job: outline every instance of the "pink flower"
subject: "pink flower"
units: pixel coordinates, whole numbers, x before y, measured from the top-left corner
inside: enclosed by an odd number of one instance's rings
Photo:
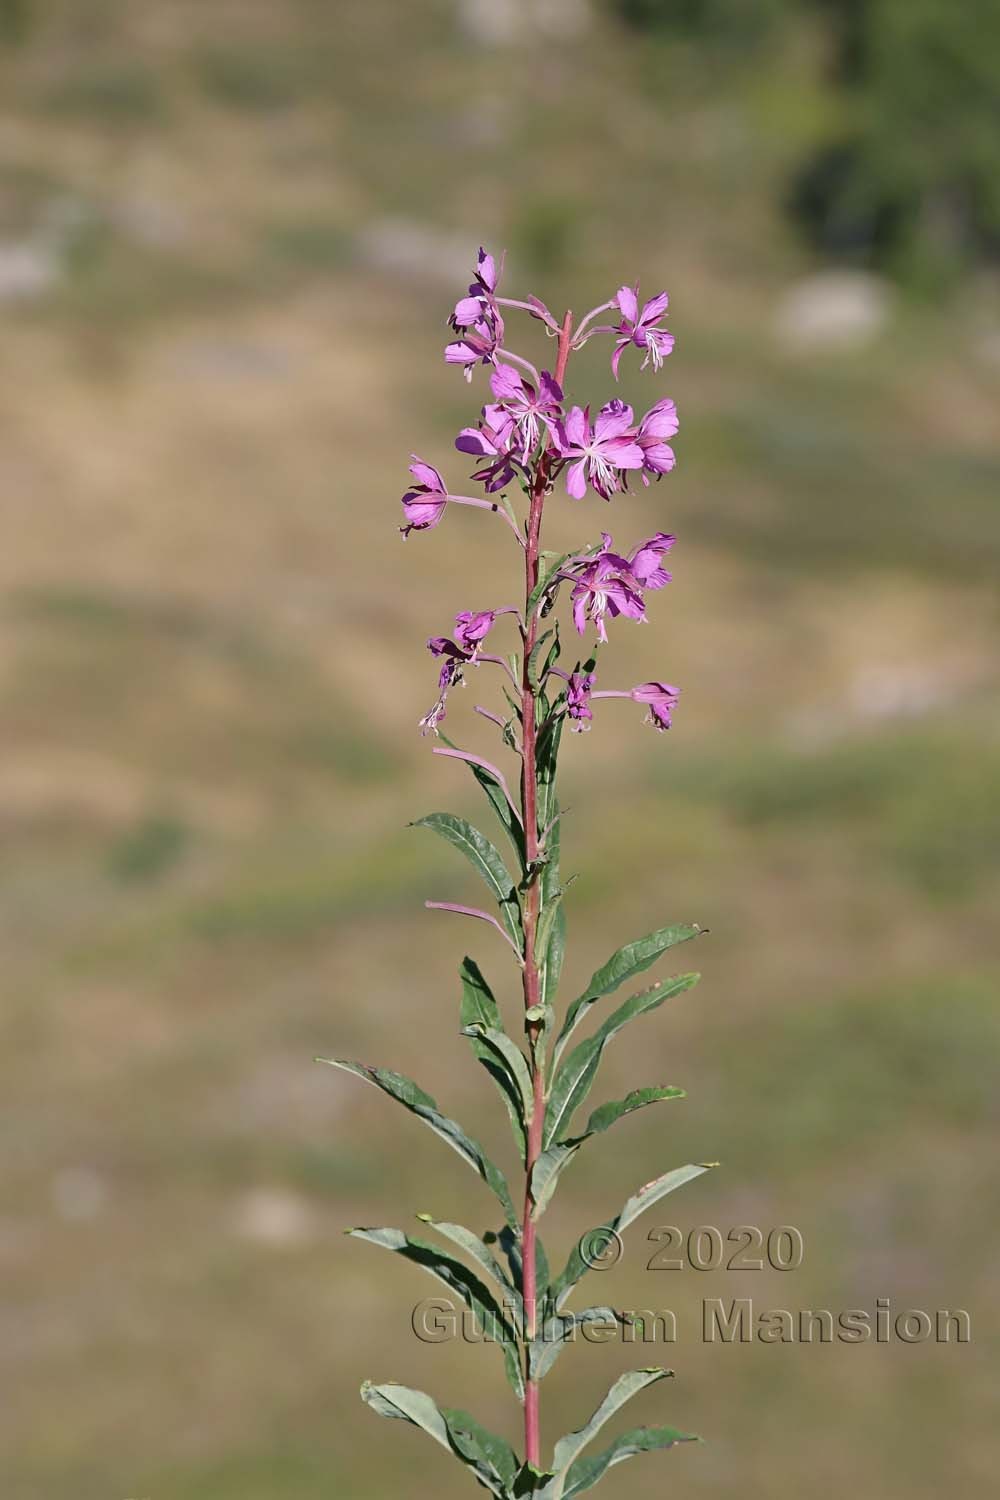
[[[652,474],[658,479],[673,469],[676,462],[674,451],[665,440],[675,435],[679,427],[675,403],[670,398],[663,398],[653,406],[642,419],[636,434],[636,441],[643,453],[643,484],[649,486],[648,474]]]
[[[663,556],[672,548],[676,539],[673,535],[658,533],[652,537],[638,544],[629,557],[628,562],[629,571],[633,580],[643,588],[659,589],[672,580],[672,575],[660,566]]]
[[[615,304],[622,315],[622,321],[613,328],[619,337],[611,362],[612,371],[617,379],[621,354],[631,344],[645,351],[642,369],[652,360],[654,369],[659,369],[665,357],[671,352],[675,341],[672,334],[656,326],[665,313],[669,302],[668,293],[662,292],[645,303],[640,314],[637,299],[637,289],[622,286],[617,294]]]
[[[556,422],[553,431],[557,450],[563,460],[574,460],[567,469],[566,486],[568,494],[577,499],[585,496],[588,478],[593,488],[606,500],[619,489],[622,470],[643,468],[643,453],[632,430],[633,413],[630,407],[613,410],[607,406],[600,411],[592,429],[588,409],[573,406],[564,421]]]
[[[407,524],[399,530],[405,538],[413,530],[431,529],[440,523],[447,500],[447,492],[443,481],[437,470],[414,455],[409,469],[417,482],[401,498]]]
[[[604,549],[595,556],[582,560],[577,567],[563,575],[573,580],[572,602],[574,622],[580,635],[584,635],[588,618],[594,623],[599,641],[607,642],[605,614],[614,618],[621,615],[640,621],[646,618],[641,590],[636,585],[628,560],[612,551],[612,536],[603,532]]]
[[[474,651],[486,637],[495,622],[496,611],[463,611],[456,616],[456,626],[455,639],[459,646],[467,651]]]
[[[495,492],[511,482],[515,474],[514,461],[510,452],[516,437],[514,420],[500,404],[491,404],[483,407],[479,427],[462,429],[455,441],[456,449],[488,460],[487,464],[473,475],[475,479],[484,483],[488,492]]]
[[[491,390],[513,424],[522,453],[521,461],[526,464],[530,455],[537,445],[543,425],[548,427],[561,416],[562,390],[547,371],[542,371],[539,390],[508,364],[500,364],[490,377]]]
[[[678,702],[679,689],[671,685],[660,682],[648,682],[633,688],[629,695],[633,700],[648,705],[648,713],[645,722],[652,725],[661,732],[671,727],[671,715]]]
[[[574,672],[567,679],[566,709],[570,724],[570,729],[579,732],[589,730],[593,717],[589,702],[595,679],[593,674]]]

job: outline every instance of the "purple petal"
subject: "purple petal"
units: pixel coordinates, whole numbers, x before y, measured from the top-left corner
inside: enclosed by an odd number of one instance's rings
[[[636,290],[625,285],[619,289],[615,301],[619,309],[625,317],[634,324],[638,321],[638,308]]]
[[[676,404],[669,398],[662,398],[644,416],[640,424],[640,433],[645,436],[667,439],[675,435],[679,428]]]
[[[667,292],[662,292],[646,302],[642,310],[641,318],[637,321],[646,326],[656,322],[665,312],[669,304],[669,298]]]
[[[638,444],[626,437],[606,439],[601,445],[602,455],[617,467],[627,469],[643,467],[643,451]]]
[[[427,486],[430,491],[441,494],[446,494],[446,488],[442,478],[436,469],[422,460],[416,454],[412,454],[413,461],[409,467],[409,471],[418,482]]]
[[[629,432],[633,422],[633,411],[631,407],[620,402],[614,402],[602,408],[597,417],[595,424],[595,441],[604,446],[608,441],[622,437]],[[618,409],[613,411],[608,409],[613,405]]]
[[[576,499],[583,499],[586,493],[586,459],[582,458],[568,468],[566,476],[566,488],[569,495]]]

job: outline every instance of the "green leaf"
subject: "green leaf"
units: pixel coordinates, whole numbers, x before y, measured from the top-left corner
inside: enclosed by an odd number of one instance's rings
[[[616,1381],[601,1404],[582,1428],[561,1438],[555,1445],[553,1464],[555,1478],[552,1487],[553,1500],[563,1500],[569,1469],[584,1448],[611,1417],[636,1394],[673,1373],[660,1367],[627,1372]]]
[[[606,1130],[620,1118],[650,1103],[686,1096],[684,1090],[670,1086],[654,1086],[632,1091],[624,1100],[610,1102],[600,1107],[592,1113],[583,1132],[572,1138],[552,1144],[539,1155],[532,1173],[533,1218],[539,1218],[544,1211],[554,1191],[561,1173],[575,1157],[581,1145],[591,1137]]]
[[[518,1357],[517,1333],[486,1285],[459,1260],[428,1242],[412,1238],[398,1229],[385,1227],[371,1228],[358,1227],[347,1231],[349,1235],[385,1248],[422,1267],[459,1295],[476,1317],[480,1330],[486,1338],[500,1345],[505,1355],[509,1379],[518,1398],[524,1400],[523,1378]]]
[[[544,1496],[548,1483],[555,1476],[549,1471],[541,1471],[531,1464],[525,1463],[518,1472],[511,1491],[512,1500],[520,1500],[524,1497]]]
[[[468,1413],[460,1409],[443,1408],[442,1413],[445,1419],[452,1444],[466,1463],[473,1468],[482,1483],[499,1495],[506,1497],[515,1481],[519,1465],[518,1459],[510,1445],[504,1438],[488,1430]]]
[[[523,937],[520,906],[515,885],[500,854],[491,841],[465,819],[449,813],[433,813],[415,821],[408,826],[430,828],[463,853],[483,879],[498,905],[502,922],[513,942],[523,949]]]
[[[503,1500],[509,1495],[511,1486],[516,1482],[518,1463],[513,1451],[503,1438],[489,1432],[467,1413],[458,1409],[441,1408],[425,1393],[394,1383],[378,1385],[366,1381],[361,1388],[362,1399],[380,1416],[407,1422],[421,1429],[471,1469],[481,1484]]]
[[[317,1058],[316,1060],[349,1072],[371,1083],[402,1104],[424,1122],[474,1168],[499,1200],[508,1224],[517,1232],[519,1221],[506,1178],[485,1153],[482,1147],[454,1121],[440,1113],[435,1100],[411,1080],[389,1070],[335,1058]]]
[[[526,1159],[527,1141],[523,1106],[520,1091],[513,1082],[510,1071],[498,1064],[493,1049],[481,1038],[478,1028],[501,1033],[503,1024],[499,1007],[485,978],[475,962],[466,955],[459,971],[462,984],[460,1015],[462,1032],[469,1040],[473,1053],[493,1079],[506,1107],[522,1162]]]
[[[574,1048],[556,1072],[550,1093],[542,1145],[547,1147],[565,1135],[574,1112],[587,1096],[596,1075],[605,1046],[630,1020],[657,1008],[667,999],[692,987],[700,977],[696,973],[676,977],[631,997],[608,1018],[594,1035]]]
[[[555,629],[550,629],[542,634],[533,647],[527,659],[527,675],[529,684],[535,694],[540,692],[546,672],[551,664],[551,650],[546,653],[543,665],[543,649],[549,638],[555,636]],[[556,651],[558,655],[558,646],[556,642]]]
[[[488,1245],[478,1236],[464,1226],[446,1221],[439,1221],[426,1214],[418,1214],[417,1218],[459,1247],[478,1263],[497,1283],[504,1295],[504,1302],[510,1302],[519,1319],[523,1309],[521,1296],[511,1277],[492,1253]]]
[[[574,1140],[581,1141],[603,1132],[623,1117],[651,1103],[678,1098],[686,1097],[684,1089],[671,1086],[651,1086],[631,1091],[624,1099],[606,1103],[593,1111],[583,1132]]]
[[[573,1313],[553,1316],[544,1322],[540,1336],[529,1347],[529,1362],[532,1378],[539,1381],[546,1375],[567,1344],[575,1340],[577,1329],[586,1325],[599,1324],[606,1326],[623,1324],[626,1320],[625,1315],[608,1306],[592,1306]]]
[[[610,1235],[621,1232],[651,1206],[673,1191],[709,1170],[715,1163],[688,1164],[668,1172],[646,1184],[631,1197],[617,1215],[598,1228]],[[551,1286],[550,1297],[555,1311],[559,1311],[567,1295],[591,1268],[581,1254],[579,1241],[574,1247],[563,1271]],[[593,1238],[593,1234],[583,1237],[589,1240]]]
[[[524,871],[526,864],[526,853],[523,829],[515,816],[502,785],[486,768],[471,761],[465,761],[475,779],[485,793],[501,825],[505,830],[518,858],[520,869]],[[440,730],[437,738],[449,749],[458,749]]]
[[[641,1427],[620,1435],[607,1449],[590,1458],[579,1458],[569,1469],[563,1493],[564,1500],[569,1500],[594,1486],[611,1466],[641,1453],[670,1448],[680,1443],[701,1441],[696,1436],[667,1427]]]
[[[649,968],[661,954],[671,947],[698,935],[703,930],[696,924],[666,927],[619,949],[608,962],[594,973],[586,989],[569,1008],[558,1040],[555,1056],[560,1056],[571,1034],[589,1009],[597,1000],[619,988],[621,984]]]
[[[531,1180],[533,1209],[532,1216],[536,1220],[543,1213],[555,1189],[559,1176],[575,1155],[579,1148],[579,1142],[563,1144],[558,1143],[541,1152],[534,1165]]]
[[[569,559],[579,554],[571,551],[560,555],[545,551],[541,558],[542,565],[539,570],[539,580],[529,596],[526,608],[526,620],[529,618],[550,586],[554,583],[556,575]]]
[[[366,1380],[361,1387],[362,1399],[378,1414],[384,1417],[405,1421],[422,1429],[450,1452],[451,1445],[444,1416],[433,1399],[424,1393],[395,1383],[378,1385]]]
[[[522,1249],[520,1237],[514,1234],[509,1227],[505,1227],[497,1238],[506,1258],[514,1282],[519,1292],[523,1291],[523,1276]],[[536,1257],[536,1299],[539,1305],[547,1298],[551,1275],[548,1259],[541,1237],[536,1235],[535,1245]]]
[[[484,1027],[477,1021],[464,1032],[481,1045],[493,1065],[490,1070],[513,1110],[512,1123],[519,1139],[525,1139],[533,1113],[533,1092],[531,1076],[523,1053],[504,1032]]]

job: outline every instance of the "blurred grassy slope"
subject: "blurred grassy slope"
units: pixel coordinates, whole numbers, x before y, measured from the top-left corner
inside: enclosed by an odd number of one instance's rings
[[[674,1481],[695,1497],[734,1487],[782,1500],[817,1482],[882,1500],[982,1493],[1000,1467],[990,1410],[997,1050],[998,746],[995,573],[1000,544],[997,372],[977,354],[978,327],[965,308],[899,310],[889,333],[861,354],[790,356],[774,343],[770,314],[785,284],[804,269],[771,208],[783,167],[824,104],[807,84],[812,38],[794,34],[762,75],[635,42],[602,22],[575,42],[495,50],[463,38],[448,4],[38,2],[19,46],[0,54],[0,239],[51,257],[49,290],[4,309],[0,465],[4,509],[0,894],[5,1178],[2,1216],[5,1500],[298,1500],[465,1493],[466,1481],[410,1433],[381,1431],[356,1402],[362,1375],[408,1379],[511,1430],[498,1358],[475,1348],[418,1346],[406,1315],[431,1284],[337,1235],[350,1222],[403,1222],[410,1209],[460,1216],[466,1183],[438,1144],[367,1091],[310,1063],[316,1051],[361,1056],[410,1072],[464,1119],[482,1095],[453,1024],[463,931],[419,910],[422,897],[472,894],[464,870],[405,820],[437,805],[480,810],[413,732],[435,676],[420,644],[458,609],[509,594],[503,533],[470,514],[402,547],[393,536],[408,450],[442,461],[478,398],[438,363],[444,315],[480,238],[509,248],[510,282],[585,308],[630,275],[672,289],[678,348],[660,381],[623,380],[628,398],[673,393],[682,409],[681,466],[664,486],[605,509],[552,505],[551,544],[608,523],[622,544],[663,525],[679,534],[674,582],[648,626],[609,648],[606,679],[667,675],[685,689],[675,732],[662,741],[617,703],[565,757],[573,989],[616,944],[664,920],[702,920],[700,989],[615,1044],[597,1098],[658,1078],[687,1086],[689,1100],[630,1123],[576,1166],[546,1236],[561,1247],[621,1196],[620,1157],[637,1184],[674,1162],[720,1157],[725,1168],[672,1202],[654,1222],[798,1224],[807,1256],[796,1274],[646,1273],[642,1227],[600,1297],[679,1311],[678,1380],[635,1416],[704,1431],[712,1445],[611,1475],[602,1494]],[[975,1342],[966,1348],[707,1348],[695,1336],[701,1296],[753,1295],[761,1305],[969,1307]],[[548,1434],[577,1424],[630,1351],[567,1354],[546,1390]],[[606,354],[592,344],[578,362],[580,391],[608,389]],[[487,933],[473,947],[511,1002],[515,989]],[[486,748],[470,706],[479,685],[455,705],[453,732]],[[505,1153],[501,1120],[481,1132]]]

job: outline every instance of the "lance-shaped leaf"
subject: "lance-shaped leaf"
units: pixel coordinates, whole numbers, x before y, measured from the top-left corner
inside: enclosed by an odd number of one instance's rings
[[[489,1432],[467,1413],[459,1409],[441,1408],[425,1393],[394,1383],[376,1385],[366,1380],[361,1389],[362,1398],[378,1415],[404,1421],[421,1429],[470,1468],[479,1482],[499,1497],[507,1497],[518,1473],[518,1460],[503,1438]]]
[[[550,1015],[561,975],[566,937],[566,916],[561,898],[560,867],[561,839],[561,816],[558,801],[554,792],[545,797],[545,811],[539,815],[545,839],[545,848],[548,858],[540,875],[541,907],[543,920],[551,905],[555,908],[541,967],[540,986],[542,1000]]]
[[[484,792],[518,857],[520,868],[524,870],[526,861],[524,833],[519,814],[504,776],[498,767],[480,757],[461,751],[445,735],[438,733],[443,746],[434,746],[434,753],[464,761],[469,767],[475,779]]]
[[[596,1324],[606,1327],[612,1327],[627,1322],[626,1315],[608,1306],[592,1306],[573,1313],[558,1315],[545,1320],[539,1337],[529,1345],[530,1371],[533,1379],[540,1380],[546,1375],[567,1344],[574,1341],[579,1328]]]
[[[685,1097],[685,1090],[672,1086],[652,1086],[632,1091],[624,1100],[610,1101],[592,1112],[585,1128],[579,1135],[551,1145],[538,1156],[532,1175],[533,1218],[540,1217],[554,1191],[562,1171],[574,1158],[581,1145],[593,1136],[603,1132],[620,1119],[636,1110],[654,1102]]]
[[[531,1077],[526,1059],[520,1049],[505,1032],[483,1027],[481,1023],[475,1022],[467,1029],[467,1033],[478,1039],[490,1052],[496,1061],[498,1067],[506,1070],[512,1087],[520,1101],[523,1123],[527,1126],[533,1115],[533,1094]]]
[[[493,1079],[507,1109],[522,1161],[526,1160],[527,1144],[523,1106],[520,1091],[514,1083],[509,1069],[498,1064],[493,1049],[481,1038],[480,1031],[503,1032],[501,1012],[489,985],[475,961],[466,956],[460,967],[462,990],[460,1017],[462,1032],[469,1040],[473,1053]]]
[[[473,1469],[481,1483],[499,1495],[508,1496],[518,1473],[519,1461],[510,1445],[505,1439],[482,1426],[474,1417],[460,1409],[443,1408],[443,1412],[451,1441],[462,1459]]]
[[[418,1219],[432,1228],[463,1250],[472,1258],[495,1280],[503,1294],[503,1306],[506,1314],[508,1303],[513,1310],[512,1322],[520,1318],[523,1305],[520,1293],[512,1277],[496,1258],[484,1240],[464,1226],[446,1221],[438,1221],[430,1215],[422,1213],[417,1215]]]
[[[552,1085],[546,1116],[543,1145],[547,1147],[565,1135],[576,1108],[585,1100],[595,1078],[605,1046],[632,1019],[656,1009],[667,999],[692,987],[698,981],[699,975],[694,973],[675,977],[629,998],[608,1018],[594,1035],[574,1048],[558,1069]]]
[[[315,1059],[349,1072],[371,1083],[402,1104],[426,1124],[472,1166],[491,1189],[501,1204],[508,1224],[517,1233],[519,1222],[506,1178],[485,1153],[482,1147],[453,1120],[441,1114],[434,1099],[411,1080],[390,1070],[366,1066],[357,1062],[331,1058]]]
[[[611,1466],[641,1453],[672,1448],[679,1443],[701,1441],[698,1437],[667,1427],[641,1427],[622,1434],[609,1447],[593,1457],[581,1457],[569,1468],[563,1492],[563,1500],[569,1500],[596,1485]]]
[[[463,853],[483,879],[498,905],[502,923],[512,941],[519,946],[523,944],[520,907],[515,885],[499,852],[488,838],[463,818],[447,813],[433,813],[415,821],[409,826],[430,828]]]
[[[510,1269],[511,1276],[519,1292],[523,1291],[523,1278],[522,1247],[519,1235],[512,1232],[509,1227],[505,1227],[498,1236],[498,1241],[503,1251]],[[535,1244],[536,1274],[536,1298],[540,1307],[547,1296],[551,1278],[551,1273],[545,1249],[540,1236],[536,1235]]]
[[[666,927],[619,949],[608,962],[594,973],[587,987],[569,1008],[560,1033],[555,1054],[557,1061],[576,1027],[593,1004],[602,997],[613,992],[631,978],[649,968],[661,954],[671,947],[696,936],[702,929],[696,924]]]
[[[541,1497],[545,1495],[549,1483],[555,1476],[549,1471],[540,1470],[530,1463],[525,1463],[517,1473],[511,1492],[512,1500],[526,1500],[526,1497]]]
[[[574,1157],[579,1149],[580,1141],[568,1143],[556,1143],[541,1152],[534,1165],[531,1178],[532,1216],[536,1220],[543,1213],[554,1191],[561,1173]]]
[[[668,1172],[646,1184],[631,1197],[617,1215],[596,1230],[584,1236],[583,1240],[593,1243],[594,1235],[603,1233],[610,1237],[621,1232],[651,1206],[673,1191],[704,1173],[718,1163],[688,1164]],[[551,1285],[550,1296],[555,1311],[560,1310],[567,1295],[591,1267],[583,1256],[579,1242],[574,1247],[564,1269]]]
[[[655,1102],[686,1097],[684,1089],[673,1086],[651,1086],[631,1091],[624,1099],[606,1103],[592,1112],[583,1131],[572,1140],[579,1143],[605,1131],[620,1119],[637,1110]]]
[[[568,1473],[571,1466],[608,1420],[637,1393],[673,1373],[659,1367],[626,1372],[613,1385],[602,1403],[582,1428],[565,1436],[556,1443],[552,1465],[555,1476],[552,1486],[552,1500],[563,1500]]]
[[[349,1235],[385,1248],[422,1267],[459,1295],[476,1318],[479,1329],[487,1339],[500,1345],[504,1353],[509,1381],[520,1400],[524,1397],[523,1378],[518,1357],[517,1333],[487,1286],[462,1262],[428,1242],[412,1238],[398,1229],[385,1227],[373,1228],[359,1227],[346,1231]]]

